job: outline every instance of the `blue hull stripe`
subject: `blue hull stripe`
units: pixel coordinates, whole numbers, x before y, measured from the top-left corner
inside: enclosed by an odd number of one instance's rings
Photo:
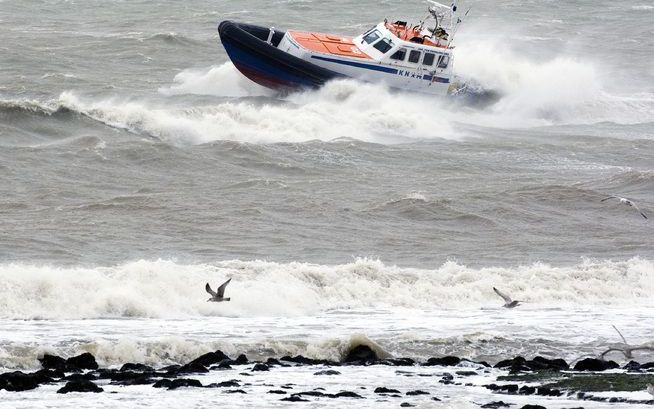
[[[398,74],[398,70],[381,66],[377,66],[355,62],[335,59],[318,56],[312,56],[311,58],[340,64],[360,68],[376,71],[394,74]]]

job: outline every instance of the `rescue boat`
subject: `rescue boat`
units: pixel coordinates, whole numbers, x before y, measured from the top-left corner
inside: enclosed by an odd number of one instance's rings
[[[320,87],[328,81],[337,78],[352,78],[366,82],[383,83],[395,89],[441,95],[460,92],[461,87],[455,84],[453,73],[453,38],[462,19],[458,15],[456,1],[450,7],[430,0],[429,15],[414,26],[405,21],[383,21],[357,37],[299,31],[283,31],[273,28],[228,21],[221,22],[218,28],[221,41],[229,57],[237,69],[250,80],[269,88],[286,90],[291,89]]]

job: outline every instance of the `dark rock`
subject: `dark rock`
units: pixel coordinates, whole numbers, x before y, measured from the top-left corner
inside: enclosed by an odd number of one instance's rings
[[[50,369],[64,371],[66,368],[66,360],[61,357],[53,355],[45,354],[43,357],[38,359],[44,369]]]
[[[169,388],[172,384],[172,380],[168,379],[162,379],[153,384],[154,389],[155,388]]]
[[[217,350],[216,352],[210,352],[203,355],[191,361],[186,365],[196,364],[201,365],[205,367],[208,367],[212,365],[217,364],[225,360],[230,360],[230,358],[221,351]]]
[[[409,358],[388,358],[390,359],[386,359],[378,361],[371,361],[369,362],[374,362],[377,364],[393,366],[413,366],[417,363],[415,361]]]
[[[296,357],[285,356],[281,358],[281,361],[286,361],[295,363],[303,365],[316,365],[328,363],[329,362],[323,361],[310,359],[305,357],[301,355],[294,356]]]
[[[363,397],[354,392],[348,391],[342,391],[334,395],[334,397],[339,398],[351,398],[364,399]]]
[[[532,395],[536,393],[536,389],[535,387],[527,386],[525,385],[520,388],[518,392],[521,395]]]
[[[211,369],[228,370],[232,369],[232,367],[229,362],[230,361],[222,361],[216,366],[212,366]]]
[[[431,393],[420,390],[413,390],[415,391],[410,391],[406,392],[406,395],[409,396],[428,395]]]
[[[649,363],[642,364],[640,367],[640,369],[645,370],[654,369],[654,362],[647,362]]]
[[[98,378],[97,376],[92,373],[81,374],[79,373],[75,373],[70,375],[63,378],[62,380],[67,381],[76,382],[97,380]]]
[[[274,358],[268,358],[266,362],[267,365],[271,366],[276,365],[280,366],[282,365],[280,361]]]
[[[29,390],[37,388],[39,385],[39,380],[45,380],[49,382],[53,382],[53,379],[37,375],[24,373],[19,371],[0,374],[0,390],[4,389],[10,392],[17,392]]]
[[[208,388],[227,387],[237,387],[242,386],[235,380],[228,380],[230,381],[226,381],[218,383],[213,383],[207,386]]]
[[[349,363],[364,363],[378,361],[379,357],[377,355],[369,346],[365,345],[358,345],[351,349],[343,360],[342,362]]]
[[[202,364],[198,362],[194,361],[180,367],[175,371],[174,372],[178,374],[206,373],[210,371]]]
[[[309,402],[309,400],[305,399],[303,399],[299,396],[295,395],[291,395],[293,396],[282,398],[281,401],[294,402]]]
[[[495,368],[507,368],[515,366],[521,366],[526,364],[526,359],[520,356],[518,356],[512,359],[504,360],[503,360],[497,363],[494,367]]]
[[[587,358],[580,361],[575,365],[574,370],[579,371],[604,371],[610,369],[615,369],[620,367],[616,362],[612,361],[607,361],[591,358]]]
[[[289,385],[284,385],[279,388],[290,390],[291,389],[293,389],[293,387]]]
[[[93,355],[87,352],[80,355],[66,359],[66,365],[69,369],[71,367],[84,370],[85,369],[93,370],[98,369],[98,365]]]
[[[238,393],[239,394],[246,394],[248,393],[240,389],[236,389],[234,390],[229,390],[225,391],[225,393],[234,394]]]
[[[103,389],[98,386],[94,383],[90,381],[86,380],[80,381],[73,381],[69,382],[62,388],[57,391],[57,393],[64,394],[71,392],[85,392],[83,393],[89,392],[98,393],[103,392]]]
[[[439,358],[435,358],[433,357],[428,359],[424,366],[454,366],[458,365],[461,361],[461,359],[455,356],[447,356],[445,357]]]
[[[506,392],[509,394],[517,394],[519,389],[519,385],[515,384],[506,384],[508,385],[503,385],[499,387],[499,390],[502,391]]]
[[[432,397],[431,400],[436,401],[440,401],[442,400],[436,397]]]
[[[243,354],[240,354],[234,362],[234,364],[239,365],[245,365],[249,363],[247,356]]]
[[[266,393],[273,394],[287,394],[287,392],[282,390],[271,390]]]
[[[458,374],[457,375],[466,377],[467,376],[473,376],[478,375],[477,372],[473,371],[458,371],[454,373]]]
[[[400,407],[414,407],[416,406],[407,402],[404,402],[400,404]]]
[[[641,366],[639,363],[632,360],[628,363],[621,369],[624,369],[630,371],[637,371],[641,370]]]
[[[552,389],[545,387],[540,386],[542,387],[538,387],[537,394],[543,396],[560,396],[564,394],[560,391],[556,389]]]
[[[399,390],[386,388],[384,387],[377,387],[374,391],[374,393],[379,394],[399,394],[400,392]]]
[[[117,380],[111,382],[112,385],[130,386],[139,385],[145,385],[154,384],[156,381],[146,374],[136,374],[135,372],[135,376]]]
[[[202,383],[199,380],[182,378],[183,379],[178,379],[172,380],[168,387],[169,390],[178,389],[176,388],[185,387],[203,387]],[[158,387],[156,386],[159,382],[152,386]]]
[[[338,371],[334,370],[322,370],[324,371],[319,371],[314,373],[314,375],[319,376],[325,375],[328,376],[336,375],[340,375],[342,374]]]
[[[121,367],[119,371],[124,372],[128,371],[133,372],[154,372],[154,369],[150,366],[138,363],[126,363]]]
[[[520,409],[547,409],[544,407],[539,405],[535,405],[527,404],[529,405],[525,405]]]
[[[176,365],[172,365],[161,368],[160,370],[164,372],[171,373],[176,373],[181,367],[182,366],[178,365],[174,364]]]
[[[269,371],[269,369],[268,365],[262,363],[258,363],[253,366],[252,371]]]
[[[526,362],[525,365],[534,371],[547,370],[565,370],[569,369],[569,365],[565,360],[561,359],[555,359],[551,360],[540,356],[538,356],[531,360]]]
[[[511,406],[511,404],[506,403],[502,401],[496,401],[498,402],[493,402],[485,404],[480,407],[483,409],[494,409],[507,408]]]
[[[56,379],[62,378],[66,375],[63,371],[54,369],[42,369],[38,371],[33,374],[38,377],[53,378],[58,378]],[[39,383],[43,383],[45,382],[41,382]]]

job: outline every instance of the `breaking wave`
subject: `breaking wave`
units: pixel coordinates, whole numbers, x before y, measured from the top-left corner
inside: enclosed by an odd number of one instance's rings
[[[84,268],[62,268],[15,264],[0,266],[3,285],[0,291],[0,319],[75,319],[129,317],[149,317],[168,318],[218,315],[236,317],[281,315],[292,316],[311,315],[335,309],[383,307],[403,307],[427,310],[447,306],[478,308],[498,303],[491,287],[498,286],[533,305],[567,304],[578,305],[647,304],[654,290],[654,264],[648,260],[636,258],[626,261],[600,261],[586,260],[576,265],[556,267],[541,263],[513,268],[470,268],[452,261],[432,270],[404,268],[384,265],[381,261],[360,259],[348,264],[329,266],[295,262],[286,264],[260,261],[227,261],[214,264],[186,265],[168,261],[140,261],[112,267]],[[233,300],[217,308],[211,303],[207,303],[203,287],[205,282],[216,284],[227,277],[234,277],[228,291]]]

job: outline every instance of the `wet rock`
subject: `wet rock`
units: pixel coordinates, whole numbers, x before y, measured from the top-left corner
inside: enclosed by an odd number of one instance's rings
[[[497,363],[494,367],[497,368],[508,368],[510,371],[510,373],[515,373],[533,370],[527,365],[526,359],[520,356],[519,356],[509,360],[504,360]]]
[[[647,362],[649,363],[642,364],[640,367],[641,370],[647,370],[654,369],[654,362]]]
[[[419,390],[413,390],[415,391],[410,391],[406,392],[406,395],[409,396],[428,395],[431,393],[425,391]]]
[[[159,370],[168,373],[176,373],[181,367],[181,365],[180,365],[174,364],[176,365],[170,365],[162,368]]]
[[[42,369],[34,373],[34,376],[36,376],[39,378],[43,377],[44,378],[53,378],[58,379],[62,378],[66,375],[63,371],[54,369]],[[40,381],[40,383],[45,383],[42,381]]]
[[[400,407],[414,407],[416,406],[407,402],[404,402],[400,404]]]
[[[384,387],[377,387],[374,391],[374,393],[379,394],[400,394],[400,391],[395,389],[391,389]]]
[[[334,370],[322,370],[324,371],[319,371],[314,373],[314,375],[319,376],[327,376],[340,375],[342,374],[338,371]]]
[[[522,408],[520,409],[546,409],[545,407],[538,405],[534,405],[529,404],[522,406]]]
[[[175,373],[180,374],[206,373],[210,372],[209,371],[205,366],[199,363],[195,362],[192,362],[182,366],[175,371]]]
[[[287,394],[287,392],[282,390],[270,390],[266,393],[271,394]]]
[[[292,402],[309,402],[309,400],[305,399],[302,398],[296,395],[292,395],[292,396],[281,399],[281,401]]]
[[[378,361],[368,361],[370,362],[374,362],[377,364],[393,366],[413,366],[417,363],[415,361],[409,358],[388,358],[390,359],[386,359]]]
[[[234,364],[239,365],[245,365],[249,363],[247,356],[243,354],[240,354],[236,359],[234,362]]]
[[[364,399],[362,396],[354,392],[348,391],[342,391],[334,395],[334,397],[339,398],[349,398]]]
[[[92,382],[87,380],[83,380],[81,381],[73,381],[69,382],[63,387],[57,391],[57,393],[64,394],[71,392],[96,393],[103,392],[103,389]]]
[[[169,388],[172,384],[172,380],[170,379],[162,379],[153,384],[154,389],[155,388]]]
[[[170,390],[172,390],[183,387],[203,387],[202,383],[199,380],[182,378],[183,379],[175,379],[170,382],[167,387]],[[154,387],[163,387],[161,386],[155,386],[160,382],[156,382],[158,383],[155,383]]]
[[[560,391],[556,389],[551,389],[547,387],[538,387],[537,394],[541,396],[560,396],[564,394]]]
[[[85,369],[92,370],[98,369],[99,367],[93,355],[87,352],[80,355],[69,358],[65,361],[68,368],[75,368],[83,370]]]
[[[0,390],[4,389],[10,392],[17,392],[29,390],[37,388],[39,385],[39,380],[45,380],[49,382],[53,382],[53,379],[37,375],[24,373],[19,371],[0,374]]]
[[[440,401],[442,400],[436,397],[432,397],[431,400],[434,401]]]
[[[455,356],[447,356],[445,357],[439,358],[435,358],[433,357],[428,359],[424,366],[454,366],[458,365],[461,361],[461,359]]]
[[[446,381],[450,381],[454,379],[454,376],[450,373],[444,373],[441,379]]]
[[[45,354],[43,357],[38,359],[44,369],[50,369],[62,371],[65,371],[66,367],[66,360],[61,357],[53,355]]]
[[[154,372],[154,368],[150,366],[138,363],[125,363],[119,370],[119,371],[124,372]]]
[[[561,359],[548,359],[540,356],[536,356],[533,360],[526,361],[525,365],[534,371],[547,370],[553,370],[557,371],[569,369],[569,364],[565,360]]]
[[[473,376],[478,375],[477,372],[473,371],[458,371],[457,370],[456,375],[467,377],[468,376]]]
[[[577,371],[593,371],[598,372],[613,369],[619,368],[619,366],[616,362],[612,361],[607,361],[591,358],[587,358],[580,361],[575,365],[574,370]]]
[[[296,357],[285,356],[280,359],[282,361],[286,361],[295,363],[303,365],[320,365],[322,364],[327,365],[337,365],[337,363],[330,362],[325,360],[316,360],[305,357],[301,355],[294,356]]]
[[[365,345],[358,345],[350,350],[342,362],[347,363],[368,363],[380,360],[377,355],[369,346]]]
[[[112,385],[130,386],[139,385],[145,385],[154,384],[155,380],[151,378],[148,374],[140,373],[127,373],[131,376],[119,377],[111,382]]]
[[[268,358],[266,362],[267,365],[271,366],[275,365],[280,366],[283,364],[280,361],[274,358]]]
[[[497,402],[492,402],[485,404],[480,407],[483,409],[494,409],[507,408],[511,406],[513,404],[509,404],[502,401],[495,401]]]
[[[215,351],[207,353],[191,361],[186,365],[200,365],[205,367],[205,368],[210,366],[221,362],[226,360],[230,360],[230,358],[220,350]]]
[[[630,371],[640,371],[641,369],[641,364],[632,360],[628,363],[621,369],[624,369]]]
[[[520,388],[518,392],[521,395],[532,395],[536,393],[536,388],[534,387],[527,386],[525,385]]]
[[[208,369],[213,370],[229,370],[233,369],[229,362],[230,361],[223,361],[216,365],[212,366]]]
[[[269,366],[263,363],[256,363],[251,370],[252,371],[269,371]]]
[[[248,393],[240,389],[236,389],[234,390],[229,390],[225,391],[225,393],[234,394],[246,394]]]
[[[230,381],[225,381],[218,383],[213,383],[207,386],[209,388],[229,387],[240,387],[241,385],[235,380],[228,380]]]

